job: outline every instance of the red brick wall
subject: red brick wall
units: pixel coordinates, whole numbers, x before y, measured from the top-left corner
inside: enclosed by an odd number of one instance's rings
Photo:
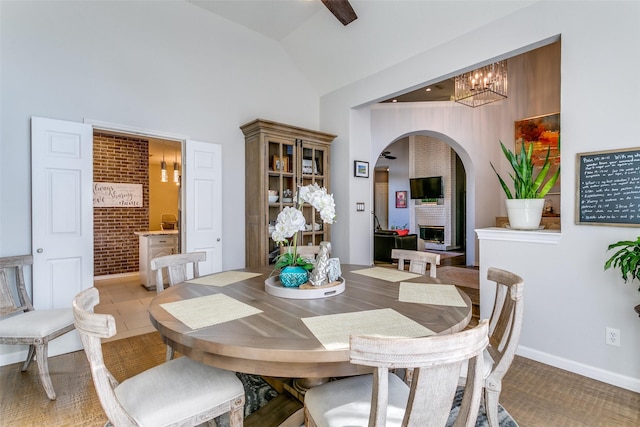
[[[143,207],[106,207],[94,208],[94,276],[134,272],[139,271],[138,236],[133,232],[148,230],[149,226],[148,220],[149,216],[148,140],[144,139],[110,135],[94,132],[94,158],[93,162],[94,172],[93,182],[130,183],[143,184]]]

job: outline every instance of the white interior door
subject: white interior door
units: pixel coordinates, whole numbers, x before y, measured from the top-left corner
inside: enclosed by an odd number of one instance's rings
[[[93,138],[91,125],[36,117],[31,118],[32,169],[32,249],[34,258],[32,296],[35,309],[41,309],[71,307],[72,301],[76,294],[82,290],[93,286],[93,207],[92,203],[93,159]],[[50,355],[81,349],[80,343],[67,335],[59,340],[54,340],[50,346]]]
[[[182,227],[186,230],[185,241],[186,252],[203,251],[207,253],[206,262],[199,265],[201,275],[222,271],[222,264],[221,205],[222,201],[221,168],[221,145],[209,143],[186,140],[186,152],[183,171],[183,183],[185,195],[185,223]]]

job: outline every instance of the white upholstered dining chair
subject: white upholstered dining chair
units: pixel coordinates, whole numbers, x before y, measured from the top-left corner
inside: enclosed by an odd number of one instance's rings
[[[33,264],[33,256],[27,255],[0,258],[0,344],[15,345],[28,345],[29,347],[26,359],[22,367],[23,372],[27,370],[35,357],[38,368],[40,379],[47,395],[51,400],[55,400],[56,396],[49,373],[48,364],[48,342],[74,329],[72,308],[34,310],[32,303],[26,290],[24,276],[24,266]]]
[[[425,275],[427,265],[429,265],[429,271],[430,277],[436,278],[436,265],[440,265],[440,255],[428,252],[402,249],[392,249],[391,258],[394,259],[398,259],[398,270],[404,270],[404,262],[409,260],[409,271],[418,274]]]
[[[185,357],[181,357],[151,368],[135,376],[118,383],[104,363],[101,343],[101,339],[111,337],[117,333],[114,317],[108,314],[97,314],[92,311],[99,301],[99,294],[97,289],[93,287],[78,293],[73,302],[73,311],[74,321],[83,343],[85,352],[89,362],[94,383],[100,402],[112,426],[195,426],[229,412],[231,427],[243,426],[243,417],[245,396],[242,382],[232,372],[205,365]]]
[[[518,344],[522,326],[524,302],[523,297],[524,282],[522,278],[515,274],[508,271],[490,267],[487,273],[487,279],[496,283],[496,293],[491,316],[489,320],[489,344],[485,352],[483,372],[483,397],[485,409],[490,427],[498,427],[498,404],[503,378],[508,370],[514,358]],[[467,375],[463,368],[462,378]]]
[[[173,286],[177,284],[185,281],[191,278],[196,278],[200,277],[198,263],[206,260],[206,252],[194,252],[190,253],[178,254],[157,257],[151,260],[151,270],[156,272],[156,290],[158,294],[164,290],[163,268],[167,268],[169,286]],[[167,344],[166,361],[173,359],[175,354],[174,348]],[[188,276],[187,266],[192,264],[192,277]]]
[[[167,268],[168,275],[169,287],[185,281],[189,278],[196,278],[200,277],[198,263],[206,260],[206,252],[192,252],[190,253],[168,255],[154,258],[150,262],[151,269],[156,275],[156,289],[158,293],[164,290],[163,268]],[[188,276],[187,266],[192,264],[192,277]]]
[[[395,426],[428,427],[444,427],[449,417],[457,387],[461,365],[468,365],[470,374],[467,379],[463,397],[454,426],[475,426],[480,404],[482,383],[482,354],[488,342],[488,320],[482,320],[475,328],[452,334],[410,339],[401,338],[362,336],[350,336],[350,363],[373,367],[374,373],[334,381],[310,389],[306,392],[304,406],[306,427],[368,426],[383,427]],[[415,373],[410,387],[388,370],[398,368],[413,368]]]

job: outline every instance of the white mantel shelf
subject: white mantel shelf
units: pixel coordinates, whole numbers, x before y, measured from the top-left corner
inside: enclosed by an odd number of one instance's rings
[[[522,230],[514,230],[505,228],[493,227],[487,228],[474,230],[476,231],[479,240],[491,240],[508,241],[534,243],[547,244],[558,244],[562,236],[561,232],[558,230],[534,230],[530,231]]]

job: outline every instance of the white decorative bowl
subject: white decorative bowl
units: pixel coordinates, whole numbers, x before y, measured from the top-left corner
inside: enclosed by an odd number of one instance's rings
[[[268,197],[269,203],[274,203],[278,201],[279,196],[275,195],[269,195]]]
[[[312,287],[307,288],[291,287],[284,287],[280,281],[280,276],[271,276],[265,280],[265,291],[269,294],[278,297],[292,299],[315,299],[331,297],[344,293],[346,280],[342,277],[339,277],[335,285],[327,287]]]

